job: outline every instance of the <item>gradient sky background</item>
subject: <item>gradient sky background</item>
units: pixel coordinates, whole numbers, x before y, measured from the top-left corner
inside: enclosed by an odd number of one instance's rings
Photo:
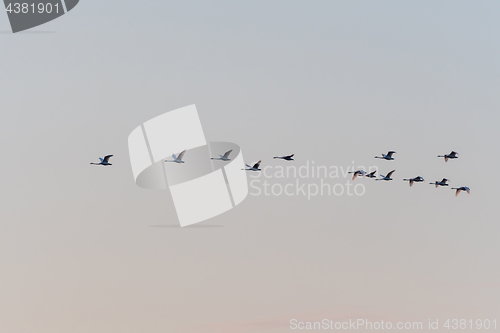
[[[24,33],[11,34],[6,13],[0,15],[0,76],[2,164],[0,243],[0,332],[21,333],[200,332],[204,333],[289,332],[289,320],[369,318],[374,321],[498,318],[500,292],[498,188],[500,97],[500,2],[496,1],[122,1],[83,0],[68,15]],[[132,129],[155,115],[196,103],[207,140],[239,143],[248,162],[263,159],[263,166],[285,164],[270,157],[295,152],[297,166],[313,160],[318,165],[379,165],[381,173],[396,169],[392,183],[357,180],[367,185],[364,197],[249,197],[237,208],[192,228],[176,228],[178,220],[168,191],[142,190],[133,183],[126,140]],[[418,183],[411,188],[400,179],[420,175],[430,182],[447,176],[453,186],[470,186],[472,194],[455,197],[451,190]],[[114,154],[112,167],[105,168],[88,165],[105,154]],[[398,152],[395,161],[379,161],[372,157],[391,149]],[[435,155],[457,150],[461,158],[445,163]]]

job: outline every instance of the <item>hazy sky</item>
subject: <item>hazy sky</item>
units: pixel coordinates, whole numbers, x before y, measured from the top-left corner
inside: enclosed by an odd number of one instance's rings
[[[205,333],[290,332],[289,319],[303,320],[365,318],[375,321],[410,321],[454,318],[494,320],[499,311],[500,284],[497,176],[500,109],[500,26],[498,1],[185,1],[109,1],[83,0],[69,14],[25,33],[11,34],[7,14],[0,14],[0,76],[2,164],[0,243],[0,331],[16,333],[71,333],[200,332]],[[239,144],[248,163],[263,159],[262,166],[287,164],[271,156],[295,153],[297,167],[313,160],[316,165],[377,165],[382,173],[395,169],[394,181],[355,180],[366,185],[365,196],[296,197],[250,196],[233,210],[191,228],[180,228],[169,192],[144,190],[134,184],[128,155],[127,136],[135,127],[161,113],[196,103],[208,141],[229,141]],[[428,182],[448,177],[452,186],[469,186],[472,194],[455,197],[452,190],[419,183],[410,188],[402,179],[422,175]],[[114,154],[112,167],[96,167],[88,164],[107,154]],[[374,155],[396,150],[396,161],[374,160]],[[458,151],[461,158],[445,163],[435,155]]]

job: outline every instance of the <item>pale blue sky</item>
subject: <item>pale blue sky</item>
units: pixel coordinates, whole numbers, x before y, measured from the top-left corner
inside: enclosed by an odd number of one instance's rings
[[[109,1],[83,0],[68,15],[32,30],[51,33],[0,34],[0,76],[2,164],[2,221],[0,225],[0,331],[11,332],[218,332],[289,332],[288,320],[295,316],[306,320],[321,317],[369,317],[375,320],[415,320],[433,318],[491,318],[498,313],[499,285],[496,168],[498,161],[500,86],[499,1],[242,1]],[[196,103],[208,141],[227,141],[239,144],[248,163],[263,158],[263,166],[280,163],[270,157],[295,152],[297,166],[308,160],[325,165],[377,164],[383,173],[395,168],[395,180],[389,184],[364,180],[367,191],[364,197],[321,197],[309,201],[303,197],[249,197],[234,210],[204,223],[223,227],[178,229],[153,226],[178,224],[169,193],[139,189],[133,182],[126,145],[129,132],[155,115]],[[471,186],[472,194],[455,198],[451,190],[420,183],[411,188],[400,179],[420,175],[430,182],[447,176],[454,186]],[[104,154],[114,154],[110,169],[88,165]],[[435,155],[457,150],[461,158],[446,164]],[[396,161],[378,161],[372,157],[396,149]],[[0,15],[0,31],[9,31],[7,15]]]

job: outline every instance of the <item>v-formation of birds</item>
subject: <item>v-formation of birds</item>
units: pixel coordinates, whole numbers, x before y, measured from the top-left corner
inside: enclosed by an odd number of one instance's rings
[[[368,173],[363,170],[355,170],[357,171],[348,172],[353,174],[352,180],[355,180],[359,176],[371,178],[376,178],[375,171]],[[165,160],[165,162],[184,163],[183,158],[186,150],[184,150],[178,154],[172,154],[173,160]],[[241,170],[254,171],[261,171],[260,167],[261,159],[253,165],[246,164],[246,168]],[[446,163],[449,160],[458,158],[458,153],[453,150],[450,154],[438,155],[438,157],[443,157]],[[110,166],[109,159],[114,155],[107,155],[103,158],[99,158],[101,163],[89,163],[95,165]],[[410,187],[417,182],[425,182],[424,177],[418,176],[413,178],[403,179],[404,181],[408,181]],[[386,154],[382,154],[382,156],[375,156],[375,158],[390,160],[394,160],[395,151],[390,151]],[[218,157],[212,158],[213,160],[230,161],[229,157],[232,151],[231,149]],[[389,181],[393,180],[392,175],[395,171],[394,169],[385,175],[380,174],[380,178],[375,180],[380,180]],[[451,189],[456,190],[455,195],[456,197],[462,191],[466,192],[470,195],[470,187],[463,186]],[[433,184],[437,188],[441,186],[448,186],[448,179],[444,178],[440,181],[436,181],[428,184]],[[288,161],[293,161],[294,154],[290,154],[292,155],[278,156],[273,157],[276,159],[282,159]]]

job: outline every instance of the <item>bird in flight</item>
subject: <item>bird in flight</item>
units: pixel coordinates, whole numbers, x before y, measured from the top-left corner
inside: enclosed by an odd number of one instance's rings
[[[447,182],[449,181],[448,179],[444,178],[442,180],[438,182],[438,181],[433,182],[435,183],[428,183],[430,184],[434,184],[436,188],[439,186],[448,186]]]
[[[455,196],[458,196],[461,191],[464,191],[468,193],[469,195],[470,193],[470,188],[464,186],[464,187],[455,188],[451,188],[457,191],[456,192]]]
[[[408,179],[402,179],[405,181],[409,181],[409,186],[411,186],[415,183],[413,182],[421,182],[425,181],[423,177],[419,176],[416,177]]]
[[[260,159],[259,161],[252,166],[251,166],[247,164],[246,165],[247,168],[246,169],[242,169],[242,170],[257,171],[261,171],[261,169],[259,169],[259,168],[261,161]]]
[[[165,162],[170,162],[181,163],[185,163],[182,159],[186,151],[187,150],[184,150],[177,155],[177,156],[174,154],[172,154],[172,157],[175,159],[173,160],[165,160]]]
[[[214,160],[230,161],[229,156],[232,151],[233,150],[226,151],[224,155],[218,155],[221,157],[217,158],[210,158]]]
[[[273,158],[288,160],[286,161],[291,161],[295,160],[293,158],[294,154],[290,154],[292,155],[282,156],[276,156]]]
[[[382,154],[382,156],[375,156],[375,158],[378,158],[388,160],[394,160],[393,156],[391,156],[397,152],[394,151],[390,151],[386,154]]]
[[[100,159],[100,163],[91,163],[89,164],[98,165],[109,166],[113,164],[109,163],[109,159],[114,155],[107,155],[103,158],[98,158]]]
[[[381,174],[379,175],[383,178],[377,179],[375,180],[383,180],[387,181],[394,180],[391,178],[392,174],[396,171],[394,170],[391,171],[385,176]]]
[[[372,178],[376,178],[376,171],[372,171],[374,172],[367,173],[365,176],[365,177]]]
[[[445,162],[447,162],[449,158],[450,159],[454,159],[458,158],[458,153],[454,151],[453,150],[450,154],[440,155],[436,156],[439,157],[444,157]]]
[[[363,170],[355,170],[357,171],[348,172],[353,174],[352,180],[355,180],[357,176],[361,176],[364,177],[366,176],[366,172]]]

